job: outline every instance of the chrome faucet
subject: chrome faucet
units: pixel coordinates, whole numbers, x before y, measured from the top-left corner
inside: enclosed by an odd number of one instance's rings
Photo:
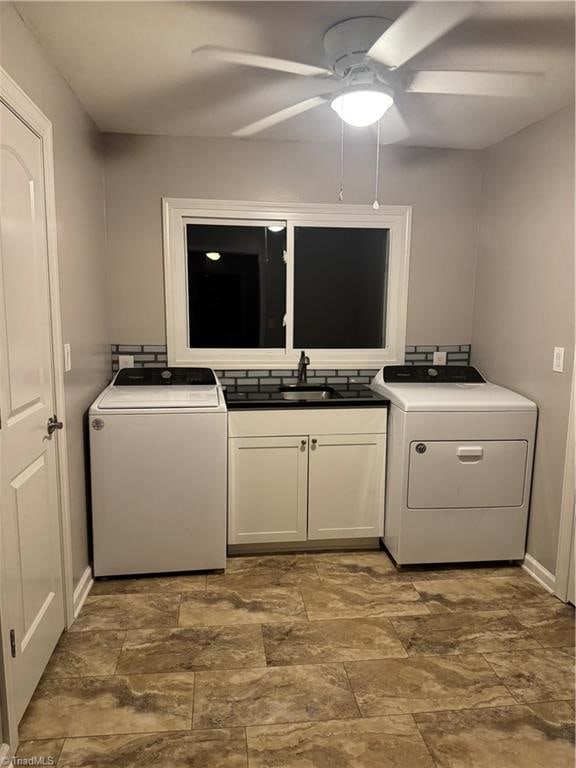
[[[305,351],[301,351],[301,353],[298,365],[297,381],[298,385],[307,384],[307,368],[310,364],[310,359],[305,353]]]

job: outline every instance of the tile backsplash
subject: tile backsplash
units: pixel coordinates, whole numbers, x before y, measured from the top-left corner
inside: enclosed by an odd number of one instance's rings
[[[227,369],[216,371],[223,385],[233,385],[239,383],[250,386],[264,383],[270,385],[296,383],[296,369],[277,370]],[[405,365],[424,365],[432,363],[434,351],[446,351],[448,365],[470,365],[471,345],[420,345],[416,346],[406,346]],[[134,367],[163,367],[167,365],[167,351],[165,345],[112,344],[112,373],[118,370],[119,354],[134,355]],[[369,383],[378,369],[309,369],[308,371],[308,382],[317,384]]]

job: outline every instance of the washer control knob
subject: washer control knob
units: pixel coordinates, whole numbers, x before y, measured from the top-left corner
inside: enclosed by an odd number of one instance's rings
[[[418,454],[422,454],[426,452],[427,448],[425,444],[423,443],[418,443],[415,449]]]
[[[429,376],[434,377],[438,376],[438,371],[434,368],[429,368],[427,372]]]

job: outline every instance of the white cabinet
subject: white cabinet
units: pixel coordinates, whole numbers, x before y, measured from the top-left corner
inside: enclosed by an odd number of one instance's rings
[[[355,435],[328,435],[311,438],[309,458],[308,539],[323,539],[383,536],[385,444],[385,434],[359,434]]]
[[[229,545],[377,537],[383,536],[386,433],[387,410],[381,409],[303,410],[294,411],[233,412],[229,414]]]
[[[229,440],[229,543],[233,544],[296,541],[306,540],[307,502],[308,440],[307,436],[234,438]]]

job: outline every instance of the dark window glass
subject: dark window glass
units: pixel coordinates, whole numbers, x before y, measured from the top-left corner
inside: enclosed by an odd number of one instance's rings
[[[283,255],[285,247],[285,229],[275,233],[265,226],[239,226],[187,224],[189,347],[194,348],[285,348],[285,331],[283,324],[285,309],[286,275]]]
[[[346,349],[381,348],[386,346],[386,319],[388,252],[388,230],[366,228],[296,227],[294,253],[294,347],[305,349]]]

